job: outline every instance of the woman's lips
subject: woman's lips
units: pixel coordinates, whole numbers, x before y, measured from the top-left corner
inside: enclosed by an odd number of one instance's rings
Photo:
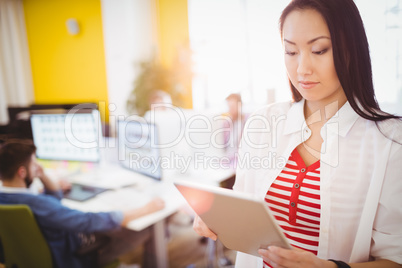
[[[304,89],[310,89],[314,87],[318,84],[319,84],[319,82],[303,81],[299,81],[300,86]]]

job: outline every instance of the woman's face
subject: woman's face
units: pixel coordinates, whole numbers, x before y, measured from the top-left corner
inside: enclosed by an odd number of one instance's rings
[[[283,43],[285,51],[285,63],[289,77],[292,83],[299,92],[307,101],[328,103],[345,98],[345,96],[336,72],[333,59],[332,44],[330,37],[330,33],[326,23],[321,14],[314,10],[310,9],[304,10],[295,10],[288,14],[283,25]]]

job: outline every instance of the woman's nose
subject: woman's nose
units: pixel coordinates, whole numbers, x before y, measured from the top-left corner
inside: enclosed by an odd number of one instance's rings
[[[309,55],[305,53],[301,53],[299,57],[297,72],[299,75],[305,75],[312,74],[312,64],[311,62],[310,55]]]

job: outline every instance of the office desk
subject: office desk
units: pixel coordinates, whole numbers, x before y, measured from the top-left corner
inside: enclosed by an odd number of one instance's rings
[[[68,207],[88,212],[96,212],[118,210],[124,210],[143,206],[154,197],[159,196],[166,201],[166,206],[163,210],[150,214],[129,222],[126,228],[136,231],[141,231],[147,227],[152,226],[155,249],[157,267],[168,267],[168,261],[167,248],[165,238],[165,219],[179,209],[183,205],[183,201],[176,191],[172,186],[162,182],[158,182],[144,176],[143,181],[137,181],[134,185],[117,189],[112,189],[101,194],[85,202],[79,202],[63,198],[62,203]],[[130,171],[120,170],[120,174],[127,172],[132,175]],[[83,181],[89,184],[88,180]],[[81,182],[74,179],[75,182]],[[95,182],[93,185],[97,185]]]
[[[169,261],[168,262],[167,246],[165,238],[165,219],[183,207],[188,205],[184,199],[172,183],[177,180],[187,180],[215,185],[233,176],[233,170],[227,169],[202,169],[198,170],[194,169],[189,169],[186,173],[182,174],[176,170],[169,170],[165,172],[164,177],[162,181],[157,181],[149,177],[133,172],[122,167],[115,163],[104,163],[99,165],[88,163],[80,166],[76,163],[72,163],[73,167],[65,163],[59,168],[49,167],[45,169],[54,175],[61,177],[70,174],[68,177],[70,181],[90,185],[111,188],[111,189],[91,199],[84,202],[80,202],[66,199],[61,200],[63,204],[71,208],[87,212],[96,212],[116,210],[121,210],[143,206],[154,197],[160,197],[165,200],[166,205],[163,210],[147,215],[132,221],[126,227],[138,232],[150,226],[152,226],[154,236],[155,252],[157,267],[168,267]],[[59,174],[54,174],[56,169]]]

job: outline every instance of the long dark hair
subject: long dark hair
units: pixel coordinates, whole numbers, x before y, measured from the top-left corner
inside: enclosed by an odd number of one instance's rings
[[[364,27],[360,14],[353,0],[292,0],[289,4],[283,11],[279,21],[280,33],[283,38],[283,24],[288,14],[294,10],[313,9],[320,13],[325,20],[329,29],[333,50],[334,65],[340,82],[348,101],[355,112],[365,119],[377,122],[393,118],[401,118],[401,117],[381,111],[375,96],[372,75],[371,61],[369,51],[369,47]],[[296,102],[302,99],[301,95],[289,80],[293,98]]]

